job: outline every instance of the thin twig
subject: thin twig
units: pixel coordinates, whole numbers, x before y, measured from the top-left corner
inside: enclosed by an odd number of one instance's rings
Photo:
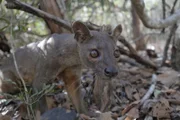
[[[17,73],[20,79],[24,89],[25,95],[25,100],[28,104],[29,100],[29,97],[27,88],[24,80],[19,70],[16,59],[14,51],[14,47],[12,39],[12,15],[13,17],[12,12],[11,10],[11,40],[10,38],[11,51],[13,59],[13,60],[15,67]],[[27,107],[28,116],[30,116],[30,109]],[[32,110],[31,112],[33,112]]]
[[[114,91],[113,90],[113,94],[121,105],[122,102]]]
[[[146,100],[150,98],[150,97],[153,93],[154,92],[157,80],[157,77],[154,73],[152,76],[152,83],[149,89],[142,99],[141,98],[140,105],[140,106],[143,105],[143,104]]]

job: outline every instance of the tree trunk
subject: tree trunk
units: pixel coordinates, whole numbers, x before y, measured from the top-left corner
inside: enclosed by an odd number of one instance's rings
[[[172,49],[171,60],[172,68],[178,71],[180,71],[180,63],[179,65],[180,61],[180,38],[176,39],[175,37],[175,41],[174,39]]]
[[[145,37],[139,37],[142,35],[141,32],[140,23],[141,25],[139,17],[137,14],[133,4],[131,4],[132,10],[131,8],[132,19],[132,23],[133,35],[133,39],[137,41],[135,41],[136,46],[136,50],[145,50],[146,48],[146,44],[144,38]],[[140,39],[137,39],[138,38]]]
[[[65,17],[65,15],[63,11],[64,11],[61,5],[61,9],[60,6],[58,4],[57,0],[41,0],[40,3],[40,9],[46,12],[56,16],[62,19],[66,18]],[[45,19],[46,22],[49,29],[50,29],[51,33],[67,33],[70,31],[68,31],[59,25],[49,20]]]

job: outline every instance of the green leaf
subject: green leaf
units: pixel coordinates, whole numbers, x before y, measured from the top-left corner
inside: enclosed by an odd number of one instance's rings
[[[155,91],[154,89],[154,94],[155,98],[157,98],[161,92],[161,91],[156,89]]]
[[[0,27],[0,31],[2,31],[7,28],[10,24],[10,23],[7,19],[3,18],[0,18],[0,22],[3,21],[7,24],[3,27],[1,29]]]
[[[72,0],[68,0],[66,6],[69,11],[71,8]]]
[[[103,10],[104,10],[104,0],[100,0],[101,5]]]

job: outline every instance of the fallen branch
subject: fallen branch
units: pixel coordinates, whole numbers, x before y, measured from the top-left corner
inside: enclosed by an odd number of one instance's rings
[[[154,73],[152,76],[152,83],[149,89],[145,95],[143,97],[140,102],[140,106],[143,105],[146,100],[150,98],[150,97],[153,93],[154,92],[157,80],[157,77]]]
[[[128,48],[132,55],[133,54],[137,54],[136,50],[133,48],[129,42],[127,42],[123,36],[121,36],[117,39]]]
[[[128,51],[124,49],[119,46],[118,48],[121,54],[123,54],[129,56],[129,57],[134,59],[139,63],[145,65],[145,66],[150,67],[154,69],[157,69],[157,66],[153,63],[150,61],[145,59],[138,55],[135,49],[126,41],[124,37],[121,36],[118,40],[123,44],[130,50]]]
[[[144,25],[145,26],[149,28],[158,29],[166,28],[167,27],[176,23],[180,18],[180,9],[170,16],[165,19],[153,20],[148,16],[146,11],[145,10],[145,5],[144,0],[131,0],[133,5],[134,5],[135,8],[137,13],[139,16],[141,20]]]
[[[134,102],[132,103],[128,106],[122,111],[122,115],[124,115],[129,111],[135,107],[136,107],[136,109],[140,108],[141,106],[145,107],[142,105],[148,105],[144,103],[150,102],[153,100],[148,100],[152,94],[154,92],[157,80],[157,77],[154,73],[152,76],[152,83],[149,89],[142,99]],[[155,101],[154,99],[153,101]]]
[[[135,106],[137,109],[141,107],[142,106],[141,110],[142,109],[144,109],[143,112],[146,113],[148,112],[146,110],[148,109],[145,109],[147,104],[150,102],[157,102],[157,100],[148,99],[150,98],[150,97],[153,93],[154,92],[157,80],[157,77],[154,73],[152,76],[152,81],[151,79],[152,83],[151,86],[150,86],[148,91],[147,92],[140,101],[138,101],[136,102],[138,103],[133,106],[132,105],[130,109],[130,106],[128,111],[134,107]],[[123,110],[125,111],[126,114],[127,112],[127,110]]]

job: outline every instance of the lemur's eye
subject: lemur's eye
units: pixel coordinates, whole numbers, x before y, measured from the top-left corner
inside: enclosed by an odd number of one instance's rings
[[[98,51],[94,49],[94,51],[93,49],[90,53],[90,55],[92,58],[96,58],[99,57],[99,52]]]
[[[114,53],[115,58],[119,58],[120,57],[120,53],[119,50],[115,50]]]

